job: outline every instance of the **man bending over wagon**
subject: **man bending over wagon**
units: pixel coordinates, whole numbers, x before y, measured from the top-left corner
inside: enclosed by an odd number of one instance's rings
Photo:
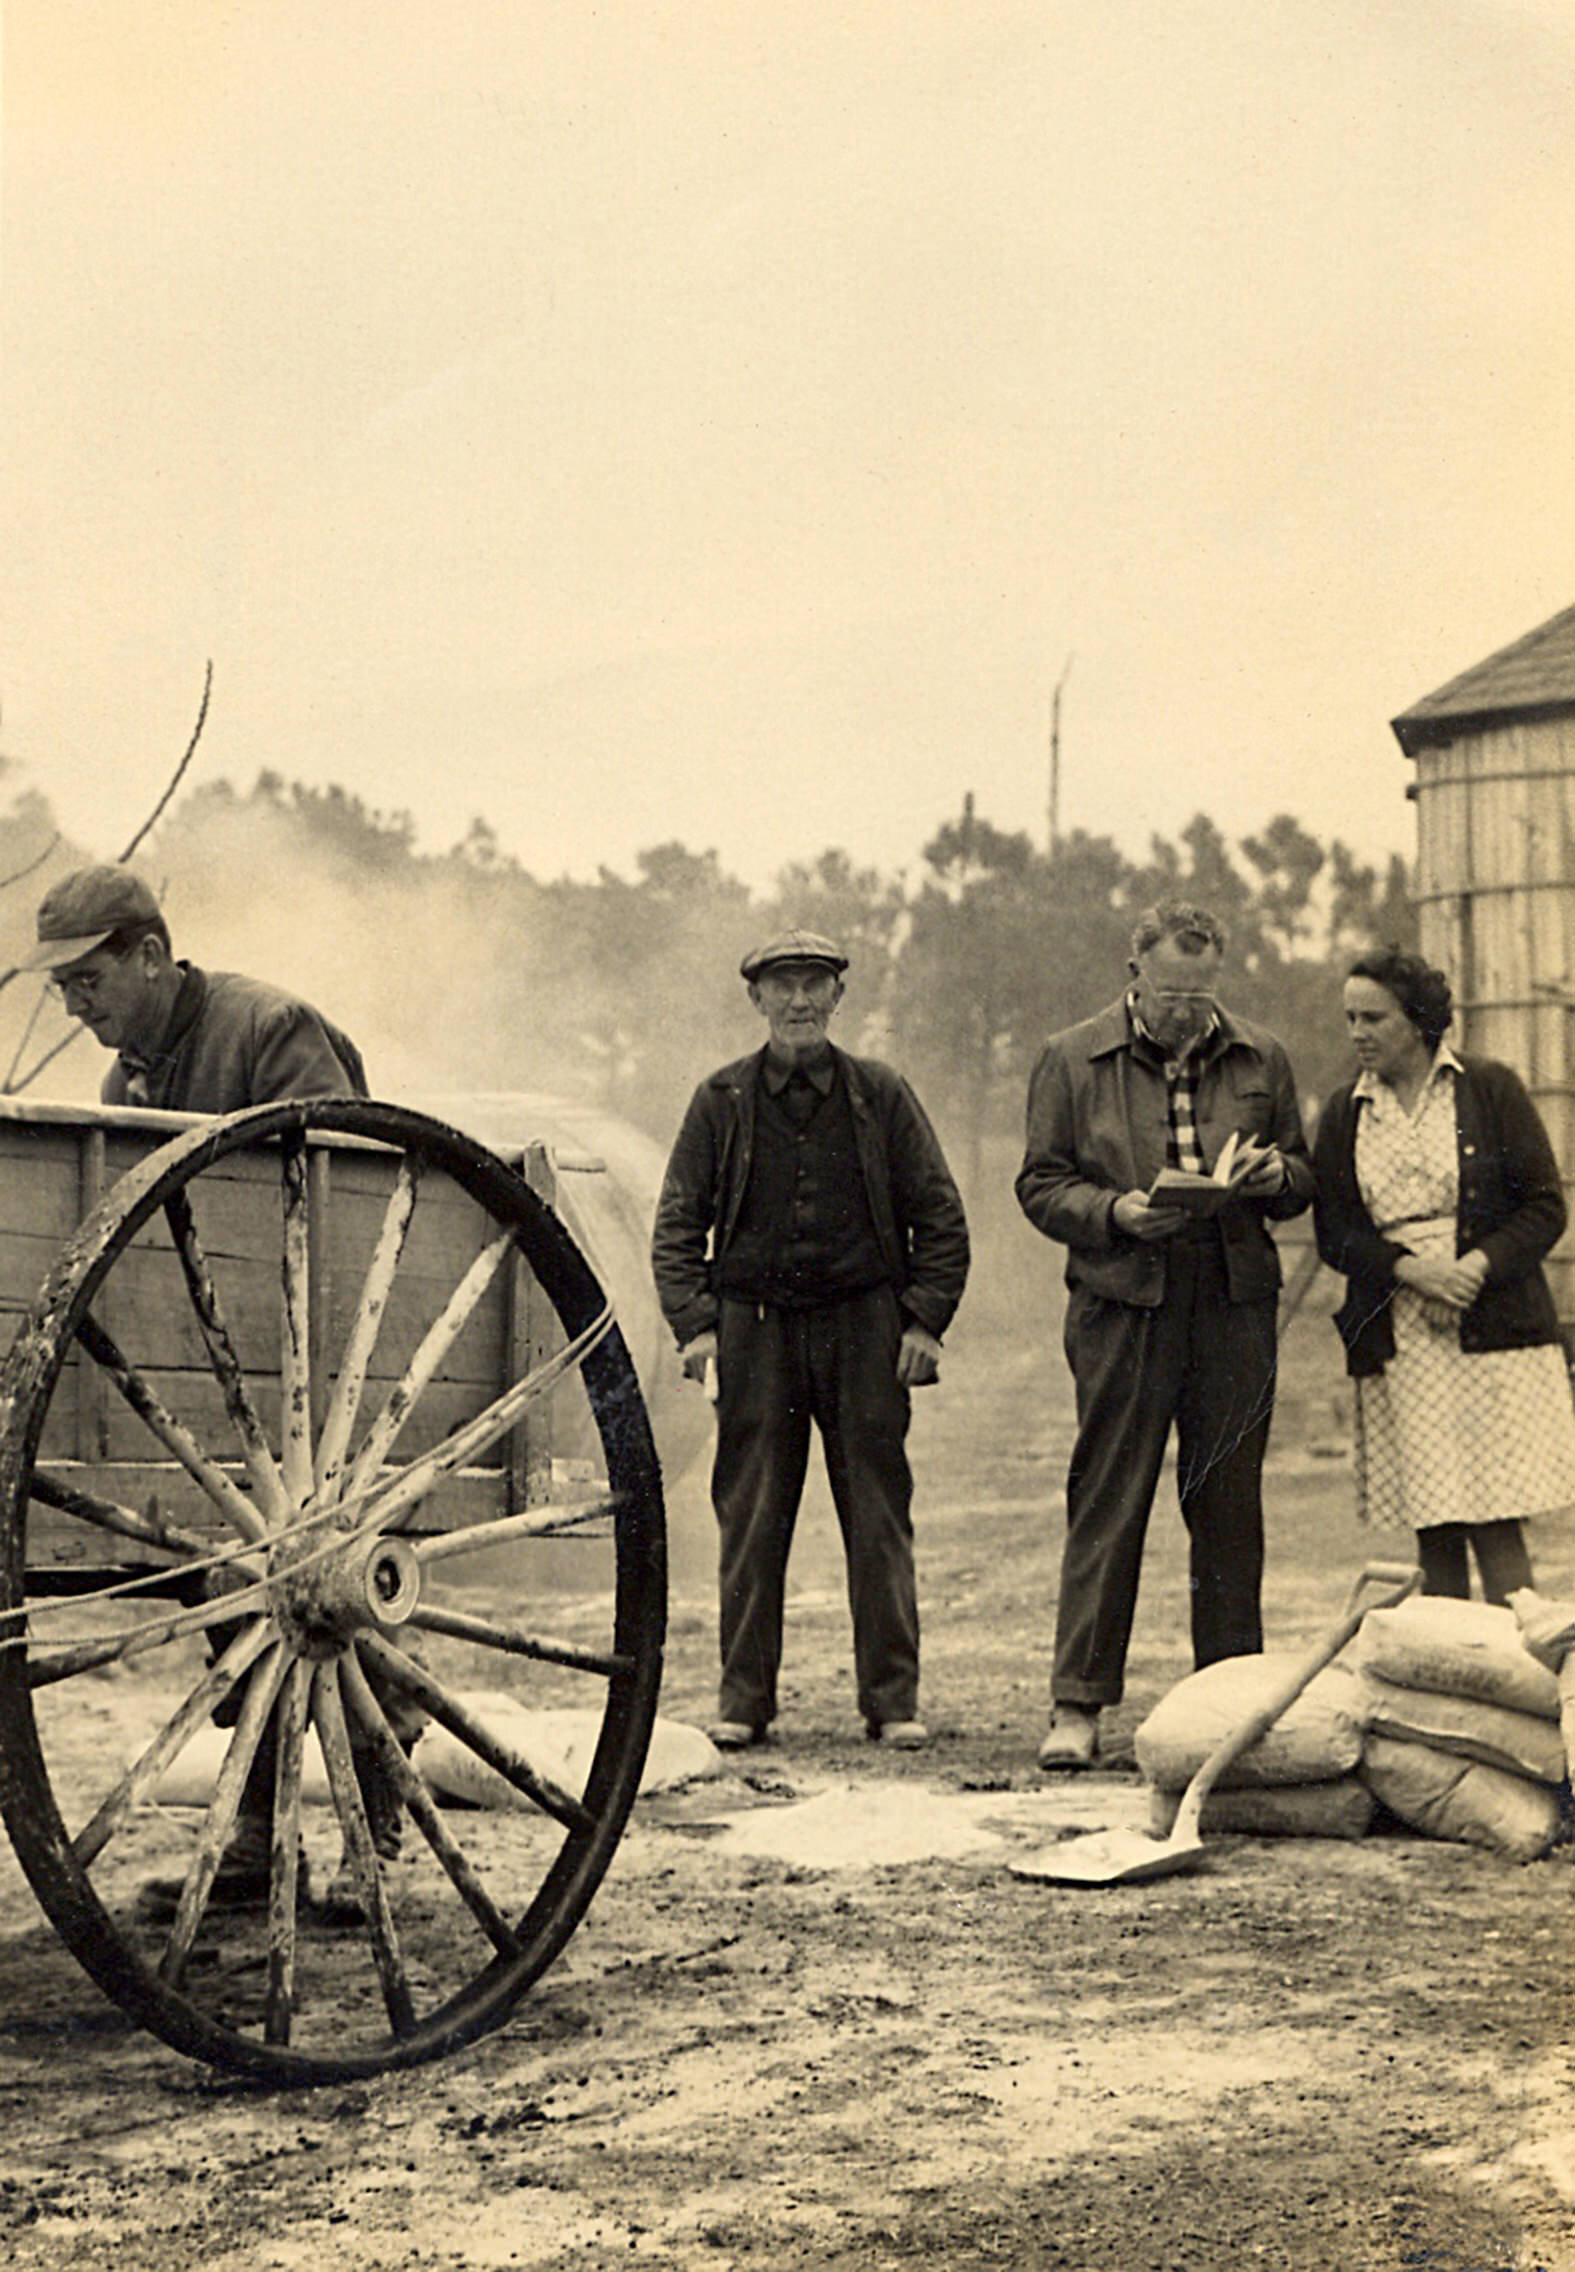
[[[101,1085],[107,1104],[220,1115],[286,1099],[369,1094],[361,1053],[349,1037],[311,1005],[263,982],[177,960],[156,897],[145,881],[122,864],[76,870],[54,883],[37,910],[37,948],[22,967],[44,973],[70,1013],[116,1056]],[[275,1748],[271,1722],[253,1759],[233,1836],[209,1898],[219,1907],[267,1902]],[[357,1766],[377,1851],[386,1859],[398,1854],[403,1810],[393,1788],[358,1747]],[[324,1896],[325,1911],[347,1919],[360,1914],[354,1879],[343,1862]],[[411,1707],[379,1686],[379,1700],[407,1748],[420,1728]],[[181,1880],[154,1880],[143,1892],[150,1908],[174,1907]],[[215,1717],[230,1723],[238,1710],[240,1686],[220,1706]],[[222,1648],[231,1634],[217,1627],[209,1637]]]

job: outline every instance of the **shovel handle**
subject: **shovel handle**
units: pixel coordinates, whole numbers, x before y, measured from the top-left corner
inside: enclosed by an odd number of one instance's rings
[[[1346,1608],[1353,1609],[1361,1602],[1364,1591],[1370,1585],[1382,1586],[1393,1597],[1381,1603],[1367,1602],[1364,1607],[1393,1606],[1418,1588],[1421,1581],[1421,1572],[1415,1565],[1401,1562],[1376,1562],[1366,1565],[1355,1581]]]
[[[1353,1637],[1370,1608],[1395,1606],[1420,1584],[1420,1571],[1406,1564],[1373,1564],[1365,1567],[1353,1586],[1344,1615],[1293,1667],[1278,1687],[1206,1757],[1185,1789],[1171,1833],[1171,1842],[1196,1839],[1203,1800],[1225,1769],[1270,1729]],[[1383,1589],[1377,1599],[1366,1599],[1370,1585]]]

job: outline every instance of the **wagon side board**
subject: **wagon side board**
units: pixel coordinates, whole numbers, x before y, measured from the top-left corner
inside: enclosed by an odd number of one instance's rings
[[[188,1116],[0,1101],[0,1347],[8,1347],[63,1245],[120,1175],[193,1121]],[[161,1219],[149,1225],[102,1285],[92,1312],[159,1400],[244,1487],[245,1471],[190,1301],[182,1295],[171,1233]],[[278,1431],[282,1209],[279,1151],[267,1145],[228,1156],[203,1182],[197,1230],[213,1268],[250,1392],[269,1435]],[[205,1536],[221,1531],[213,1506],[79,1346],[68,1359],[37,1461],[67,1484],[140,1511],[156,1510]],[[366,1263],[398,1171],[398,1154],[363,1139],[313,1135],[308,1154],[311,1349],[314,1422],[321,1425],[334,1353],[342,1350],[360,1298]],[[562,1345],[556,1315],[521,1255],[502,1267],[440,1365],[391,1456],[401,1463],[443,1439]],[[484,1212],[454,1185],[421,1191],[367,1379],[362,1416],[375,1414],[483,1244]],[[417,1533],[526,1509],[549,1496],[553,1471],[551,1396],[529,1405],[517,1426],[474,1465],[439,1484],[401,1527]],[[35,1501],[29,1519],[29,1561],[62,1564],[102,1557],[103,1537]],[[555,1201],[555,1170],[545,1144],[509,1158],[541,1198]]]

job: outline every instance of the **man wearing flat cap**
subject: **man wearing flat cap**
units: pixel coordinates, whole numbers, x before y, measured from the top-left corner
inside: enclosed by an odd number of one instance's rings
[[[286,1098],[369,1093],[360,1053],[348,1037],[310,1005],[259,981],[230,973],[206,972],[172,957],[170,935],[156,898],[145,881],[123,865],[77,870],[54,883],[37,910],[37,948],[22,967],[45,973],[68,1009],[116,1058],[101,1086],[105,1103],[220,1114]]]
[[[793,929],[747,954],[739,967],[769,1035],[761,1050],[723,1067],[697,1088],[670,1156],[656,1215],[652,1259],[659,1298],[690,1377],[714,1379],[718,1430],[711,1491],[720,1531],[720,1702],[712,1739],[731,1750],[762,1741],[776,1713],[787,1561],[806,1471],[811,1421],[819,1428],[847,1561],[859,1710],[870,1737],[912,1749],[928,1740],[918,1713],[919,1641],[907,1437],[910,1389],[937,1379],[939,1343],[962,1295],[970,1253],[962,1203],[936,1137],[910,1086],[886,1064],[841,1052],[828,1039],[848,959],[830,939]]]
[[[100,865],[72,872],[53,884],[37,910],[37,947],[21,967],[43,973],[70,1013],[116,1056],[101,1085],[105,1103],[219,1115],[290,1098],[369,1094],[361,1055],[349,1037],[309,1004],[263,982],[174,960],[166,921],[149,885],[125,865]],[[275,1739],[270,1725],[253,1759],[232,1841],[214,1883],[213,1901],[234,1907],[267,1898]],[[376,1841],[385,1856],[398,1851],[402,1814],[397,1796],[367,1755],[356,1760]],[[324,1906],[348,1916],[356,1909],[353,1875],[343,1866],[328,1889]],[[388,1697],[397,1730],[408,1744],[416,1733],[398,1700]],[[178,1879],[143,1889],[154,1905],[179,1893]],[[234,1719],[239,1688],[218,1709],[218,1718]]]

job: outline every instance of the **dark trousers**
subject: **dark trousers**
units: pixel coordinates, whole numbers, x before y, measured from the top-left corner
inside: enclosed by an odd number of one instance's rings
[[[1171,1426],[1177,1429],[1179,1499],[1190,1540],[1191,1634],[1195,1666],[1260,1650],[1263,1549],[1261,1475],[1276,1384],[1276,1302],[1230,1303],[1223,1255],[1212,1229],[1172,1241],[1167,1252],[1167,1299],[1155,1310],[1120,1304],[1073,1288],[1068,1303],[1064,1344],[1076,1385],[1078,1432],[1067,1483],[1067,1532],[1062,1561],[1053,1676],[1053,1699],[1095,1708],[1120,1702],[1147,1524]]]
[[[917,1705],[919,1635],[911,1521],[911,1474],[905,1450],[910,1398],[894,1377],[903,1319],[893,1291],[883,1287],[836,1302],[798,1310],[723,1298],[718,1327],[718,1437],[711,1492],[720,1530],[720,1716],[762,1728],[776,1715],[787,1561],[805,1477],[812,1420],[820,1432],[846,1556],[860,1713],[873,1725],[913,1718]]]
[[[1416,1539],[1424,1594],[1458,1598],[1470,1598],[1468,1543],[1475,1554],[1486,1602],[1506,1606],[1513,1591],[1533,1585],[1532,1566],[1519,1519],[1510,1518],[1477,1524],[1449,1523],[1418,1529]]]

